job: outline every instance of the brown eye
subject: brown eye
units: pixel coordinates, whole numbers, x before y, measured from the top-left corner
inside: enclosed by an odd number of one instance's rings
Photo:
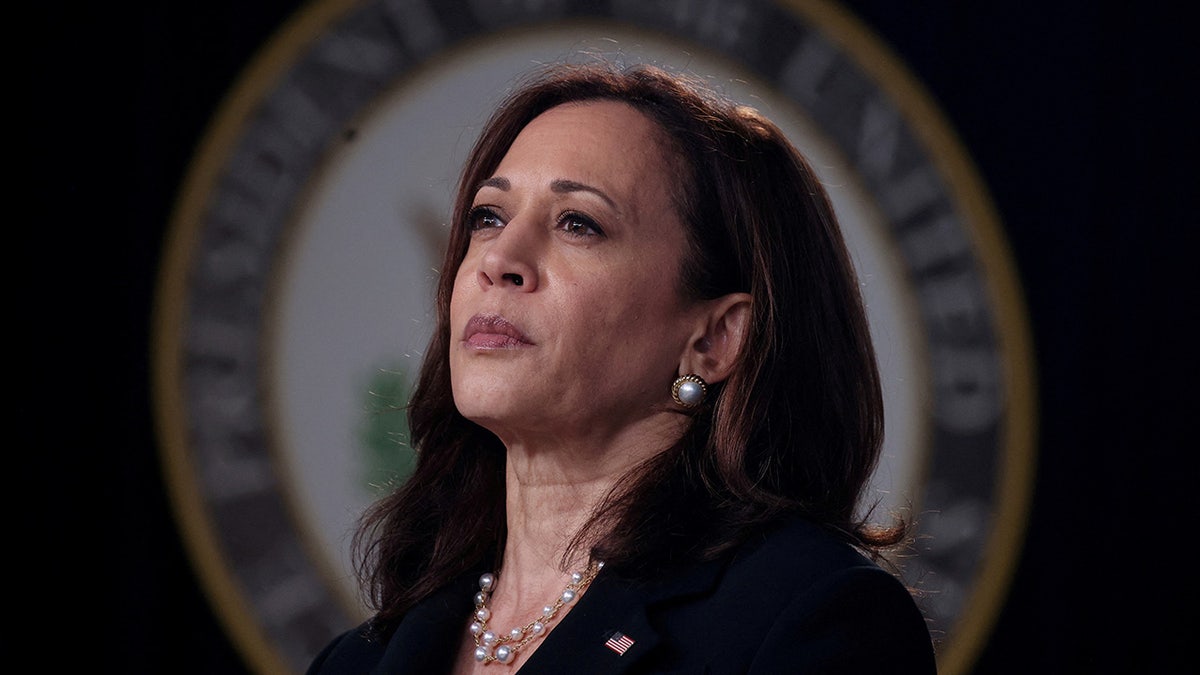
[[[467,224],[470,231],[475,231],[499,227],[504,225],[498,214],[488,207],[476,207],[470,211]]]
[[[568,212],[561,216],[559,222],[559,227],[567,234],[576,237],[585,237],[604,236],[603,232],[591,218],[575,212]]]

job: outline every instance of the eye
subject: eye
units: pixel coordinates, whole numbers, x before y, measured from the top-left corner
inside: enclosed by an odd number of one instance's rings
[[[601,237],[605,236],[603,232],[592,218],[576,212],[566,212],[559,217],[558,227],[567,234],[573,237],[585,238],[590,237]]]
[[[472,232],[501,227],[505,224],[497,213],[489,207],[483,206],[479,206],[472,209],[469,213],[467,219],[467,229]]]

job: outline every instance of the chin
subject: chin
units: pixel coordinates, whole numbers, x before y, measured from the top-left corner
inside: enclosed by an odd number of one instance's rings
[[[520,401],[515,388],[499,385],[494,381],[474,382],[455,383],[452,388],[455,404],[460,414],[472,421],[487,427],[484,421],[501,419],[517,412],[512,409],[514,401]]]

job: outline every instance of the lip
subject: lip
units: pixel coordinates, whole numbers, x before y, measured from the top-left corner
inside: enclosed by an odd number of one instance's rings
[[[509,349],[536,344],[516,326],[498,314],[479,313],[471,317],[464,330],[463,341],[467,346],[478,349]]]

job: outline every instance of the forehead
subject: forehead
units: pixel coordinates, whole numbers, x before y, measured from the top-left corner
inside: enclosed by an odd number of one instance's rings
[[[662,141],[664,133],[652,119],[629,104],[617,101],[600,100],[562,104],[549,109],[536,117],[524,127],[506,153],[495,173],[500,176],[512,170],[546,173],[557,171],[571,173],[554,177],[601,182],[616,187],[622,184],[634,187],[652,175],[662,179],[666,174],[668,159]]]
[[[565,127],[573,130],[580,136],[606,136],[615,131],[620,135],[636,135],[640,140],[648,136],[655,136],[660,132],[656,124],[644,113],[627,103],[615,100],[599,99],[563,103],[545,110],[528,123],[522,133],[552,133]]]

